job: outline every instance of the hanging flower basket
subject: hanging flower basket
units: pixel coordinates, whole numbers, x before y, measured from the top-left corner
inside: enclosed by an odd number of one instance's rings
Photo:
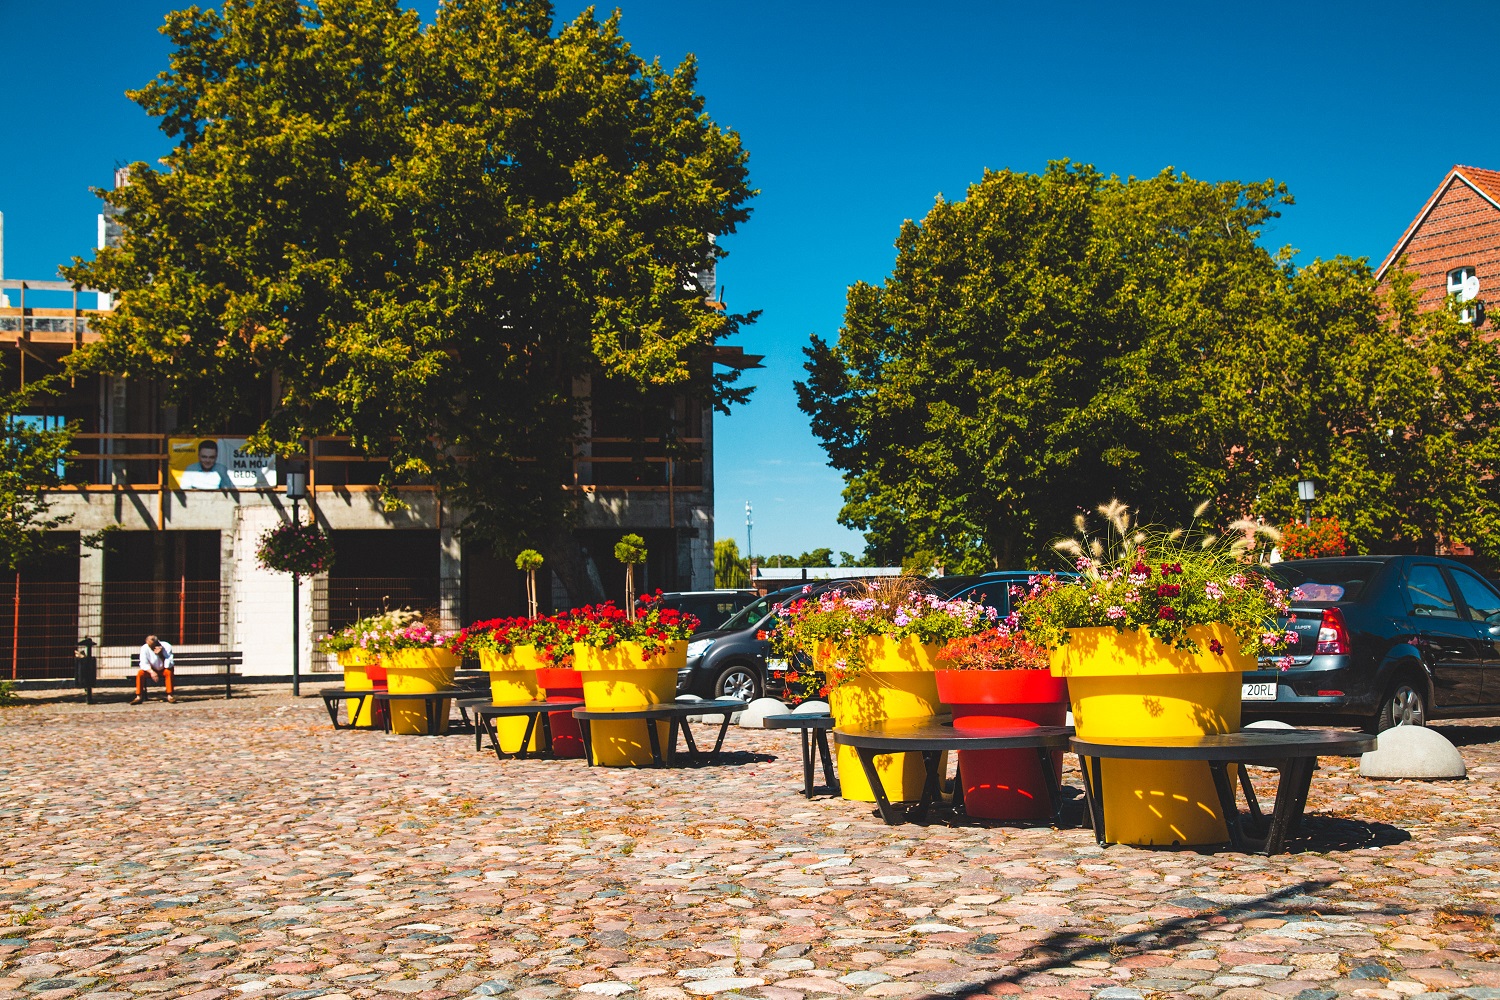
[[[328,571],[333,564],[334,552],[332,541],[315,523],[285,522],[262,534],[256,553],[259,566],[277,572],[292,573],[302,576],[311,576]]]

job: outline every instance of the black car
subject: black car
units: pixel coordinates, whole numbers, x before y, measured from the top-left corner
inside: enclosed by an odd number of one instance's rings
[[[962,599],[979,602],[995,610],[1000,618],[1007,617],[1016,603],[1011,594],[1011,587],[1027,588],[1031,579],[1039,575],[1055,575],[1061,579],[1071,580],[1079,575],[1072,571],[1000,570],[978,575],[936,578],[930,582],[937,593],[949,599]]]
[[[1500,714],[1500,591],[1473,571],[1455,560],[1425,556],[1355,556],[1286,561],[1265,570],[1292,593],[1292,617],[1284,626],[1300,637],[1288,650],[1292,664],[1281,670],[1273,657],[1261,660],[1261,670],[1244,673],[1242,700],[1244,719],[1275,719],[1295,723],[1357,724],[1377,732],[1399,724],[1421,725],[1434,718]]]
[[[775,607],[805,594],[817,594],[839,586],[848,586],[849,580],[800,584],[769,593],[743,608],[719,629],[696,633],[688,644],[687,667],[679,671],[677,694],[694,694],[705,698],[722,697],[748,701],[758,697],[779,695],[784,689],[785,661],[770,658],[769,632],[775,628]]]
[[[721,589],[711,591],[671,592],[663,593],[653,601],[661,607],[674,609],[685,614],[691,614],[698,618],[699,625],[695,633],[719,629],[736,613],[754,601],[758,595],[754,590]]]

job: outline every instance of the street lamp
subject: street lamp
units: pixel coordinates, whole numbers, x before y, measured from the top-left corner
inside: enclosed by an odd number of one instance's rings
[[[299,501],[307,498],[308,462],[296,460],[283,460],[281,464],[286,496],[292,503],[292,521],[294,525],[300,525]],[[299,619],[300,603],[300,575],[294,571],[292,575],[292,684],[294,697],[300,697],[300,623]]]
[[[1299,479],[1297,485],[1298,495],[1303,505],[1304,511],[1304,524],[1310,526],[1311,520],[1312,504],[1316,497],[1316,482],[1310,478]]]

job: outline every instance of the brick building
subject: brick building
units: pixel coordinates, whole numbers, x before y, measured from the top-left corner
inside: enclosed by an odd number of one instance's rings
[[[1500,172],[1468,166],[1453,166],[1380,265],[1376,276],[1383,284],[1389,271],[1404,258],[1406,269],[1415,273],[1421,309],[1436,309],[1449,294],[1456,295],[1467,318],[1484,323],[1484,302],[1500,292]]]

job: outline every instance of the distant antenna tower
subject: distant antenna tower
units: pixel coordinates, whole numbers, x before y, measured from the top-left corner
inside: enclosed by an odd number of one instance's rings
[[[753,526],[752,513],[753,510],[751,502],[747,500],[745,506],[746,520],[747,542],[746,558],[748,562],[752,557],[753,550],[752,539],[752,530]]]

